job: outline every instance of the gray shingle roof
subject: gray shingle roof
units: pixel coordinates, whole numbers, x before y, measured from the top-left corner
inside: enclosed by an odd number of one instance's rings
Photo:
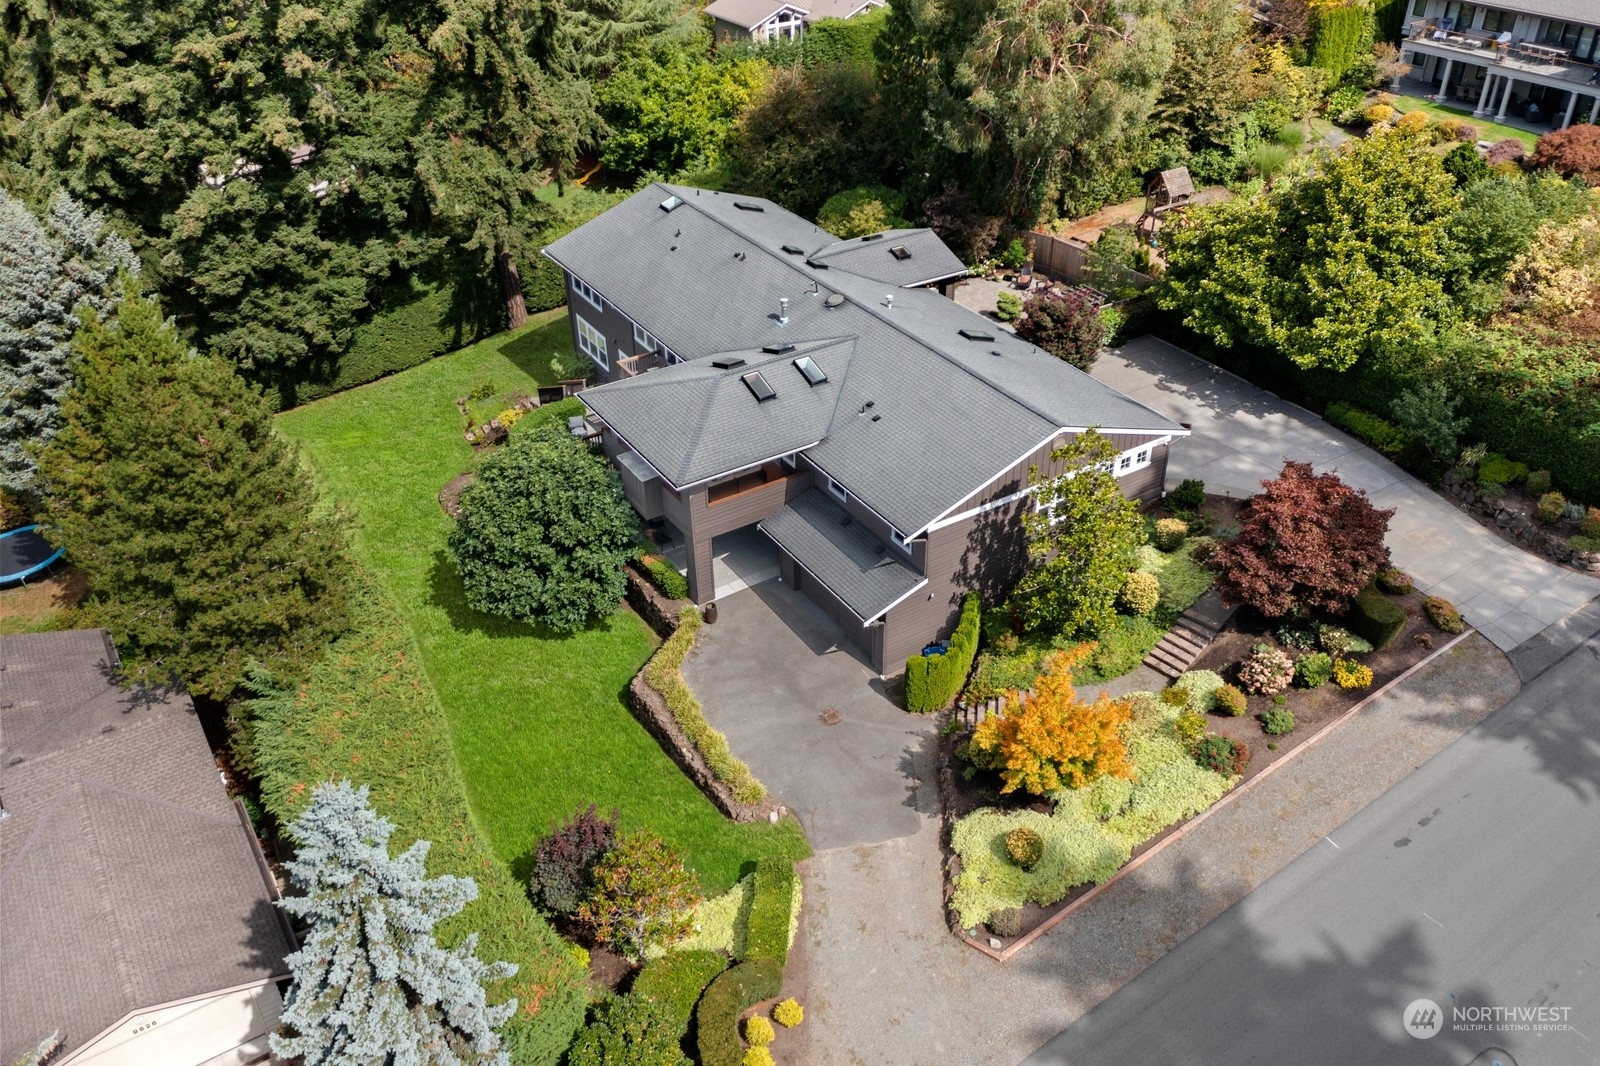
[[[284,958],[292,949],[245,830],[220,781],[209,749],[187,696],[140,700],[108,681],[108,644],[101,630],[0,637],[0,784],[9,818],[0,822],[0,1018],[0,1061],[9,1062],[58,1027],[65,1030],[67,1052],[82,1045],[132,1011],[267,979],[287,973]]]
[[[874,533],[850,519],[844,509],[820,489],[810,489],[757,526],[833,592],[863,621],[871,621],[926,581],[895,554],[893,549],[879,540]]]
[[[812,253],[808,258],[813,263],[826,263],[829,268],[848,271],[859,276],[901,287],[919,285],[963,274],[967,267],[930,229],[894,229],[866,237],[834,242]]]
[[[813,22],[826,18],[847,18],[869,6],[868,0],[808,0],[806,5],[810,13],[805,21]],[[879,0],[873,6],[878,6],[883,0]]]
[[[721,387],[694,363],[722,352],[745,351],[776,342],[801,344],[850,336],[856,342],[826,434],[808,453],[813,461],[904,534],[916,534],[1062,429],[1093,425],[1155,435],[1183,431],[1176,424],[996,327],[986,319],[931,291],[898,287],[839,267],[810,267],[805,260],[839,241],[766,200],[655,184],[551,245],[546,252],[689,362],[587,390],[582,397],[599,413],[613,393],[650,387],[640,395],[668,396],[673,379],[694,377],[705,390]],[[732,444],[709,422],[698,436],[653,424],[679,420],[683,396],[677,393],[672,406],[632,398],[605,420],[659,469],[703,470],[710,466],[681,449],[713,447],[761,459],[779,453],[782,445]],[[783,392],[761,412],[741,388],[726,392],[729,408],[787,426],[778,416],[789,397]],[[957,334],[963,327],[995,335],[995,344],[967,341]],[[779,298],[789,299],[787,324],[779,325]],[[669,213],[659,205],[674,194],[683,202]],[[742,421],[727,436],[753,431]],[[878,421],[860,412],[869,400]]]
[[[1484,6],[1503,10],[1544,16],[1600,26],[1600,5],[1594,0],[1493,0]]]

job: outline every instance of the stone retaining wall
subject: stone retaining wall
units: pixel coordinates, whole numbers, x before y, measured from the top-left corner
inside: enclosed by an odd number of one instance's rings
[[[624,569],[627,582],[626,599],[628,603],[663,640],[669,637],[678,629],[678,613],[689,601],[668,599],[631,561]]]
[[[1533,520],[1504,507],[1501,501],[1482,498],[1477,484],[1457,477],[1452,470],[1440,486],[1440,491],[1459,501],[1469,511],[1486,524],[1492,523],[1523,548],[1586,572],[1600,573],[1600,553],[1573,551],[1565,538]]]

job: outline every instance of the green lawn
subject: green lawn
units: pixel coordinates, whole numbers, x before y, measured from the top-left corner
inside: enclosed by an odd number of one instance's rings
[[[424,667],[448,718],[475,817],[502,859],[522,876],[535,841],[550,827],[587,803],[621,811],[624,826],[646,825],[683,851],[709,892],[722,892],[734,884],[744,863],[771,852],[800,858],[809,852],[798,825],[738,825],[724,819],[636,722],[622,701],[628,682],[656,646],[654,635],[634,613],[624,608],[597,627],[569,637],[554,637],[468,609],[444,544],[451,524],[436,502],[439,489],[474,463],[454,401],[485,380],[498,392],[552,382],[573,364],[566,315],[560,310],[535,316],[528,326],[385,379],[281,414],[279,427],[305,447],[329,494],[348,505],[356,518],[355,550],[382,582],[418,638]]]
[[[1470,109],[1459,109],[1412,97],[1400,96],[1394,105],[1402,114],[1420,110],[1428,114],[1436,121],[1444,119],[1458,119],[1468,121],[1479,129],[1479,140],[1499,141],[1510,137],[1523,142],[1531,152],[1537,141],[1538,135],[1521,129],[1473,117]]]

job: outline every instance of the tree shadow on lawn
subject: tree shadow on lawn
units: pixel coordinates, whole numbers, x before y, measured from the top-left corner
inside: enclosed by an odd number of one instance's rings
[[[563,314],[549,322],[524,331],[500,346],[500,354],[540,385],[551,385],[563,379],[585,376],[585,369],[576,359],[572,350],[570,328],[567,315]]]
[[[585,632],[611,629],[617,612],[593,619],[581,629],[571,632],[562,632],[547,627],[489,614],[474,609],[467,603],[463,586],[453,561],[446,548],[435,548],[429,572],[429,605],[444,610],[454,630],[495,638],[531,638],[553,641],[569,640]],[[625,689],[619,698],[626,699]]]

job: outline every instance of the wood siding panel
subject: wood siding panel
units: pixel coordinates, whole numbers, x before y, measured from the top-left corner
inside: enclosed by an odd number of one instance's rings
[[[603,310],[597,310],[587,298],[576,291],[570,274],[566,274],[567,303],[569,314],[569,328],[574,352],[584,355],[579,347],[576,317],[580,316],[591,325],[602,332],[608,343],[609,367],[603,370],[595,363],[595,374],[602,382],[616,380],[622,376],[616,367],[618,358],[633,354],[633,325],[631,320],[602,296]]]

